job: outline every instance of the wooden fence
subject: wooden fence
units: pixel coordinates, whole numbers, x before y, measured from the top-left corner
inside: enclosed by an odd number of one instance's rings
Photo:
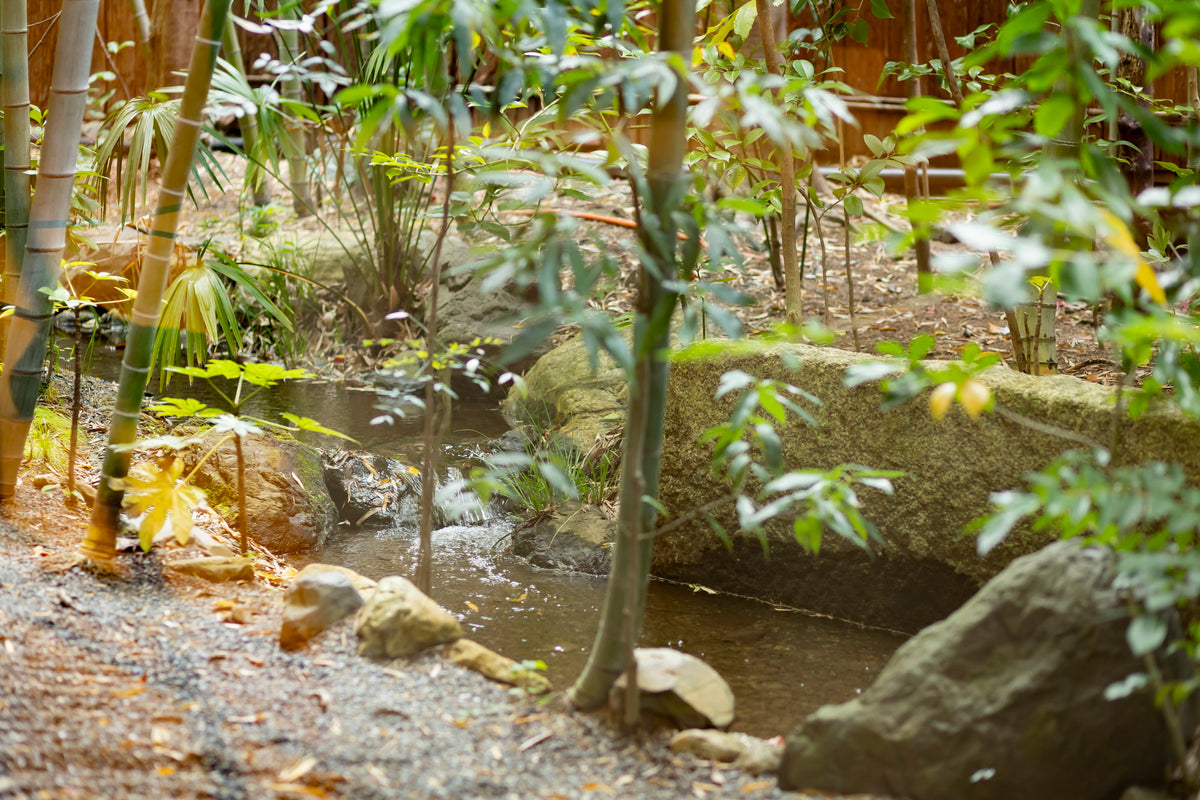
[[[862,141],[863,132],[885,137],[902,115],[903,86],[892,78],[879,82],[886,63],[903,59],[903,29],[900,19],[880,20],[869,18],[869,38],[865,46],[846,39],[833,48],[833,62],[845,72],[840,78],[854,88],[857,94],[850,104],[861,125],[858,131],[847,130],[843,141],[847,157],[867,153]],[[44,107],[49,91],[59,0],[29,0],[31,62],[30,69],[32,102]],[[941,0],[939,7],[952,57],[965,54],[954,38],[1003,19],[1008,0]],[[117,100],[146,93],[147,88],[147,63],[137,47],[127,47],[110,56],[98,45],[93,62],[94,71],[111,70],[120,77],[109,85]],[[128,42],[135,38],[128,0],[102,0],[96,42]],[[924,0],[918,0],[918,60],[925,61],[937,58]],[[1184,102],[1186,95],[1182,74],[1171,74],[1157,80],[1154,95]],[[198,16],[199,0],[160,0],[191,11],[182,12],[176,30],[178,36],[192,38],[195,24],[189,24],[189,15]],[[242,46],[248,62],[270,45],[269,41],[242,32]],[[803,13],[790,20],[792,28],[812,26],[812,19]],[[1017,63],[991,65],[995,71],[1016,71]],[[899,15],[900,0],[886,0],[894,15]],[[936,91],[926,80],[926,92]]]

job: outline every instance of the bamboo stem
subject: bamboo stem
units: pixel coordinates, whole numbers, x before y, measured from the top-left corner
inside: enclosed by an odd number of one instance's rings
[[[101,478],[90,524],[80,551],[89,558],[103,562],[113,558],[122,493],[115,482],[128,474],[131,453],[125,446],[135,441],[142,396],[148,379],[153,345],[160,318],[162,298],[169,278],[169,267],[188,178],[203,118],[203,112],[231,0],[206,0],[192,54],[173,138],[163,170],[163,179],[151,225],[150,245],[144,257],[133,309]]]
[[[39,166],[37,194],[31,205],[24,260],[4,353],[4,370],[0,375],[0,503],[13,498],[18,469],[40,390],[41,377],[47,349],[53,305],[43,288],[53,288],[57,281],[63,253],[76,173],[78,138],[86,103],[94,27],[98,16],[99,0],[65,0],[60,20],[46,130]]]

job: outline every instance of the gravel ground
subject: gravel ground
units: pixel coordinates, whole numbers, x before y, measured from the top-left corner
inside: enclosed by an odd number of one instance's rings
[[[117,575],[101,574],[72,563],[84,517],[51,496],[21,486],[16,503],[0,521],[0,798],[261,798],[322,797],[369,798],[737,798],[804,797],[779,791],[772,777],[753,777],[667,750],[664,733],[621,738],[601,716],[566,712],[558,699],[541,702],[520,696],[430,654],[408,661],[377,663],[358,658],[348,625],[337,627],[304,652],[284,653],[276,643],[281,593],[266,585],[212,585],[164,571],[158,553],[120,555]]]

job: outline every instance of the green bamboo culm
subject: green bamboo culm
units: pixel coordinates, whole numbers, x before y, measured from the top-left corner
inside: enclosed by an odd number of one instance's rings
[[[22,267],[30,207],[30,151],[27,4],[26,0],[4,0],[0,5],[0,98],[4,113],[4,220],[5,238],[3,287],[0,300],[6,305],[15,303]],[[7,343],[8,321],[0,318],[0,359]]]
[[[135,34],[137,43],[147,61],[151,58],[150,43],[150,21],[144,0],[129,0],[130,12],[134,20]]]
[[[230,7],[230,0],[206,0],[191,57],[175,131],[163,173],[161,188],[151,224],[149,247],[144,257],[129,328],[109,437],[91,521],[80,548],[81,553],[94,561],[105,562],[114,557],[122,493],[114,484],[128,474],[131,452],[121,446],[132,444],[136,437],[142,397],[148,380],[152,356],[179,218],[203,118],[203,113]]]
[[[31,205],[26,247],[3,359],[5,367],[0,376],[0,503],[13,497],[20,462],[40,388],[42,370],[51,325],[52,301],[41,289],[55,287],[60,270],[75,179],[79,138],[87,97],[93,39],[98,15],[99,0],[65,0],[62,8],[49,99],[46,130],[41,151],[36,195]]]
[[[695,23],[695,0],[664,0],[660,9],[660,50],[672,54],[680,72],[672,98],[654,109],[651,120],[647,170],[648,199],[639,217],[639,231],[646,259],[640,267],[633,353],[635,367],[629,390],[629,407],[624,435],[618,528],[599,628],[583,672],[569,691],[570,703],[584,710],[604,705],[617,678],[629,671],[625,708],[627,724],[637,720],[636,664],[632,656],[644,619],[654,527],[657,519],[656,505],[645,500],[657,496],[665,411],[671,315],[680,297],[676,290],[679,267],[675,250],[677,238],[672,215],[681,181],[686,144],[687,78],[685,72],[690,63]]]

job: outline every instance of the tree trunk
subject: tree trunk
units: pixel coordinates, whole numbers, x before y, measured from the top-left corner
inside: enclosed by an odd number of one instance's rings
[[[1148,135],[1136,118],[1126,113],[1121,113],[1117,121],[1117,139],[1129,143],[1118,148],[1118,157],[1123,160],[1122,167],[1131,195],[1135,197],[1154,184],[1154,147]],[[1115,10],[1119,31],[1132,41],[1152,51],[1156,45],[1155,25],[1147,20],[1147,9],[1142,7]],[[1123,51],[1118,62],[1117,77],[1126,80],[1135,87],[1140,87],[1139,104],[1147,107],[1154,93],[1153,82],[1147,80],[1146,61]],[[1135,217],[1137,224],[1136,233],[1143,244],[1150,233],[1148,221],[1140,215]]]
[[[795,157],[790,143],[776,143],[779,153],[782,224],[780,234],[784,277],[786,320],[789,325],[797,327],[803,325],[803,300],[802,277],[797,257],[796,234],[796,192]],[[777,44],[778,27],[772,12],[771,0],[756,0],[757,12],[756,28],[763,43],[763,50],[768,73],[782,76],[782,69]]]
[[[677,277],[676,238],[671,196],[683,176],[683,159],[686,149],[687,80],[681,73],[671,99],[653,111],[650,133],[647,180],[649,192],[645,213],[639,215],[639,234],[651,263],[640,266],[633,352],[635,367],[630,384],[629,407],[623,444],[623,464],[617,537],[598,631],[585,669],[568,694],[574,706],[587,710],[604,704],[616,679],[629,669],[630,694],[636,695],[636,668],[631,651],[639,636],[644,615],[656,506],[645,500],[657,497],[669,362],[668,358],[670,322],[679,295],[666,283]],[[661,9],[660,49],[678,54],[684,69],[689,65],[695,24],[694,0],[664,0]],[[636,714],[636,700],[627,696],[626,714]]]
[[[927,237],[917,233],[914,242],[916,261],[918,291],[924,294],[933,290],[933,279],[930,262],[930,244]],[[916,38],[916,11],[915,0],[903,0],[901,17],[904,27],[904,60],[913,65],[918,63],[918,54]],[[915,201],[922,199],[922,193],[919,187],[917,168],[917,164],[906,164],[904,168],[904,187],[907,205],[911,207]],[[907,94],[910,99],[920,97],[922,92],[920,78],[914,75],[907,82]]]
[[[34,413],[45,359],[53,305],[43,288],[53,289],[57,282],[64,247],[76,172],[79,136],[86,102],[94,33],[100,0],[64,0],[51,84],[47,126],[40,158],[37,193],[30,210],[30,234],[27,239],[22,273],[4,354],[4,370],[0,375],[0,502],[8,500],[14,495],[18,468]]]
[[[127,476],[131,452],[115,448],[135,441],[142,397],[148,377],[153,345],[160,317],[162,298],[169,278],[169,265],[196,144],[203,122],[203,112],[216,60],[220,38],[229,12],[230,0],[209,0],[204,6],[200,28],[193,49],[173,139],[164,169],[160,192],[151,225],[150,245],[144,257],[128,333],[113,418],[91,522],[80,551],[93,560],[106,561],[113,557],[122,493],[112,482]]]

